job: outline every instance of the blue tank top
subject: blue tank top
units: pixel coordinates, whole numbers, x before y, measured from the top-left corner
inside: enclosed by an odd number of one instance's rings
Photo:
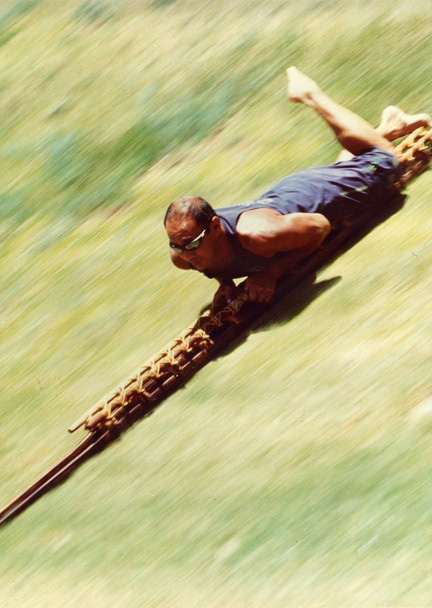
[[[259,272],[267,269],[270,264],[275,260],[275,256],[270,258],[259,256],[250,252],[241,245],[238,239],[236,227],[239,216],[245,211],[261,208],[275,208],[269,199],[261,199],[257,200],[214,210],[220,219],[223,227],[230,240],[233,251],[234,258],[231,264],[223,273],[217,275],[229,278],[236,278]],[[205,276],[211,276],[208,272]]]
[[[275,260],[275,256],[268,258],[253,254],[240,245],[236,228],[239,216],[246,211],[262,208],[272,209],[284,215],[297,212],[306,213],[320,213],[328,219],[333,227],[345,218],[371,215],[378,206],[393,198],[395,192],[392,187],[399,174],[400,169],[397,159],[388,151],[374,147],[347,161],[338,162],[333,165],[300,171],[283,178],[256,200],[227,207],[216,209],[215,211],[230,239],[234,252],[234,260],[222,275],[233,278],[244,276],[265,270]]]

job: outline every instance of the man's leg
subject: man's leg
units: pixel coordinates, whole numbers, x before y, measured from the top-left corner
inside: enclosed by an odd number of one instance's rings
[[[290,100],[302,103],[315,110],[327,123],[332,129],[341,145],[347,151],[346,158],[359,154],[369,148],[376,146],[395,154],[394,149],[390,141],[411,131],[419,126],[432,124],[428,115],[417,115],[410,117],[394,106],[390,106],[384,111],[380,126],[376,129],[370,124],[358,115],[339,104],[326,95],[313,80],[303,74],[293,66],[287,69],[288,83],[288,96]]]
[[[422,113],[410,115],[405,113],[399,108],[395,106],[388,106],[383,110],[380,123],[376,130],[380,134],[390,141],[403,137],[420,127],[432,127],[432,119],[427,113]]]
[[[427,113],[422,113],[410,115],[405,113],[399,108],[395,106],[388,106],[383,110],[380,123],[376,129],[376,131],[386,138],[389,142],[407,135],[419,127],[432,127],[432,119]],[[346,150],[342,150],[338,157],[336,162],[346,160],[348,160],[353,157],[352,153]]]

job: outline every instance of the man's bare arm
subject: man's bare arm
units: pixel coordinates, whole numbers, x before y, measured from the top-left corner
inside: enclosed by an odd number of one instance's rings
[[[279,254],[265,271],[268,275],[276,281],[279,279],[282,274],[292,269],[304,258],[315,251],[318,248],[315,241],[308,246],[303,247],[284,253]]]
[[[263,302],[268,302],[273,298],[277,281],[282,274],[294,266],[305,257],[320,247],[331,229],[330,223],[323,215],[314,213],[297,213],[286,215],[282,215],[267,209],[252,213],[244,213],[245,218],[239,228],[239,237],[243,246],[253,253],[266,257],[276,257],[266,270],[249,276],[245,283],[245,290],[251,300]]]
[[[279,254],[266,270],[254,274],[248,277],[245,281],[244,288],[249,298],[254,301],[268,302],[273,298],[278,280],[284,273],[292,269],[305,257],[317,249],[315,244],[301,248],[285,253]]]
[[[270,209],[257,209],[246,212],[240,216],[237,227],[238,236],[241,244],[252,253],[266,257],[271,257],[279,253],[283,253],[307,247],[311,251],[318,248],[331,230],[331,223],[320,213],[296,213],[284,215]]]

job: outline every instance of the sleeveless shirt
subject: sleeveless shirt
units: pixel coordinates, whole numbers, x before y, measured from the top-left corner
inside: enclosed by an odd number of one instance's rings
[[[284,215],[297,212],[306,213],[320,213],[326,217],[334,227],[343,218],[366,216],[373,213],[376,204],[382,204],[392,199],[394,195],[393,185],[399,174],[398,160],[389,152],[380,148],[374,147],[349,160],[336,163],[332,165],[299,171],[284,178],[255,200],[227,207],[214,209],[230,239],[234,254],[234,260],[226,270],[217,276],[233,278],[244,276],[265,270],[274,262],[276,256],[269,258],[256,255],[245,249],[238,240],[236,228],[239,216],[246,211],[262,208],[272,209]]]

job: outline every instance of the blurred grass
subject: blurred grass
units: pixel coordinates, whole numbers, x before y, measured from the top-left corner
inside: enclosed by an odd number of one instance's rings
[[[261,193],[276,179],[300,167],[331,162],[338,152],[326,128],[306,110],[286,103],[284,67],[295,62],[341,101],[376,123],[383,106],[396,102],[407,111],[430,111],[430,2],[412,2],[247,2],[48,0],[3,3],[0,13],[0,164],[3,179],[0,194],[0,380],[5,401],[0,413],[1,499],[6,503],[77,443],[78,437],[66,435],[67,425],[191,322],[215,289],[212,282],[171,268],[161,223],[166,204],[178,194],[197,192],[220,206]],[[427,607],[431,604],[430,415],[412,416],[430,394],[431,276],[430,200],[431,178],[428,172],[409,187],[407,206],[318,275],[317,283],[301,286],[269,313],[237,347],[211,364],[156,412],[0,533],[2,606],[225,606],[314,606]]]
[[[397,10],[378,12],[374,2],[368,20],[358,18],[359,8],[339,1],[340,14],[328,10],[325,3],[310,3],[311,10],[293,10],[293,4],[252,4],[246,16],[241,2],[206,10],[191,1],[153,10],[134,3],[46,1],[12,4],[2,21],[5,36],[13,27],[15,34],[3,47],[0,115],[3,133],[0,156],[4,179],[0,196],[0,217],[20,223],[37,213],[82,218],[95,208],[114,209],[131,202],[133,184],[151,165],[168,154],[176,156],[193,147],[247,105],[267,110],[263,95],[266,89],[271,106],[288,115],[282,94],[284,65],[299,61],[307,69],[322,73],[348,104],[367,106],[374,121],[388,100],[388,90],[407,103],[427,104],[427,55],[430,43],[429,29],[421,14],[407,12],[403,34],[395,45],[399,22],[390,18]],[[318,160],[319,155],[295,153],[300,164]],[[347,18],[357,19],[353,28],[342,28]],[[293,123],[289,130],[295,138],[302,135]],[[30,53],[34,59],[27,69]]]

